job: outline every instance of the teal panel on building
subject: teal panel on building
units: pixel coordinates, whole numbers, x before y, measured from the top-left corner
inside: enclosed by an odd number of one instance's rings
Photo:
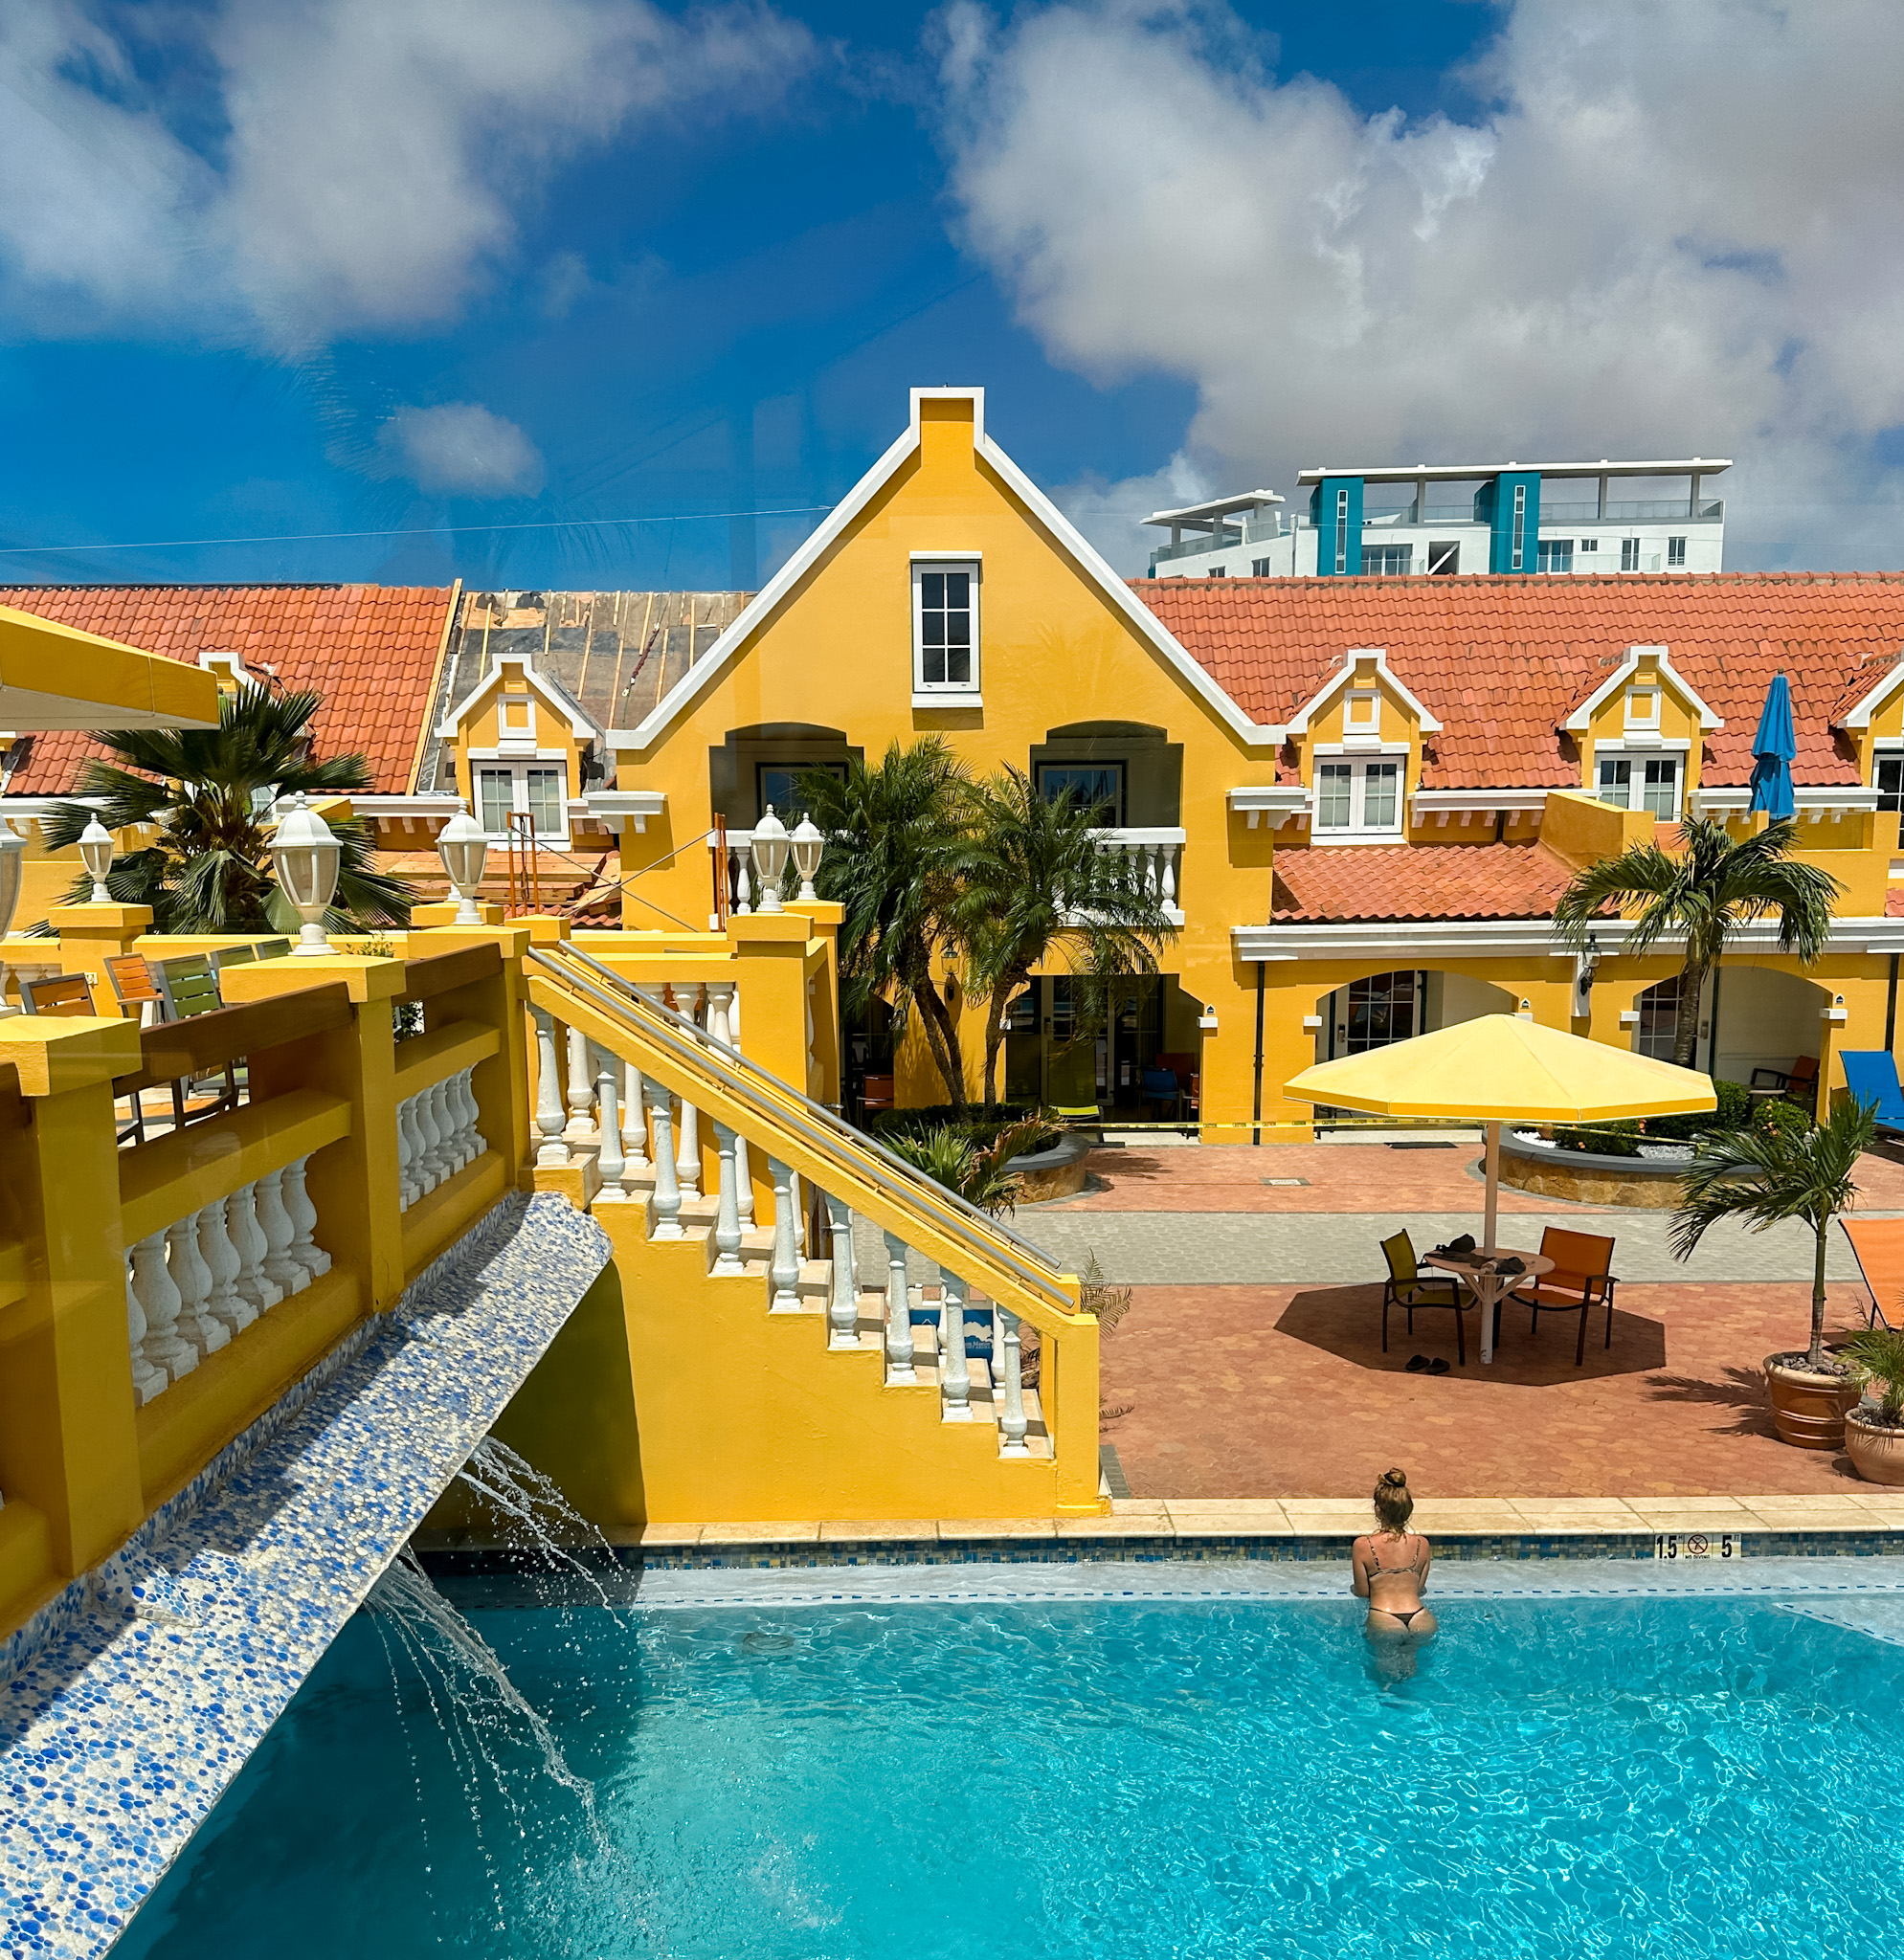
[[[1364,483],[1360,477],[1326,477],[1316,485],[1310,500],[1310,517],[1317,533],[1317,575],[1358,575],[1362,568],[1362,540]]]
[[[1490,571],[1496,573],[1533,573],[1536,568],[1539,517],[1540,479],[1535,471],[1505,471],[1483,486],[1476,500],[1475,516],[1490,525]]]

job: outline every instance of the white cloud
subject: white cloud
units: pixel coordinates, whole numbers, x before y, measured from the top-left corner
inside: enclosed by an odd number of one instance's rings
[[[545,467],[541,454],[518,425],[473,402],[401,408],[379,431],[379,447],[387,473],[406,476],[427,494],[490,497],[535,494],[544,482]]]
[[[515,244],[519,214],[563,161],[615,137],[638,116],[742,112],[776,99],[812,60],[812,36],[764,5],[735,4],[680,19],[642,0],[229,0],[206,15],[169,14],[171,32],[196,19],[229,132],[208,161],[166,119],[186,106],[141,88],[124,45],[72,0],[0,8],[0,273],[11,306],[44,330],[101,330],[159,320],[226,324],[293,347],[366,327],[415,327],[453,317]]]
[[[963,0],[945,16],[952,182],[967,241],[1002,274],[1051,357],[1103,380],[1156,369],[1193,380],[1200,402],[1185,445],[1234,486],[1285,488],[1301,465],[1466,456],[1731,454],[1729,556],[1792,545],[1797,563],[1898,564],[1902,483],[1871,459],[1872,437],[1904,422],[1904,257],[1895,245],[1904,155],[1894,79],[1904,69],[1904,12],[1889,0],[1794,9],[1763,0],[1517,1],[1484,64],[1479,93],[1499,105],[1481,122],[1359,116],[1334,88],[1303,77],[1280,84],[1234,55],[1239,25],[1218,5],[1063,4],[998,23]]]
[[[1154,510],[1188,506],[1221,493],[1208,471],[1181,451],[1156,471],[1113,481],[1092,472],[1052,491],[1052,499],[1093,546],[1119,568],[1136,567],[1166,534],[1141,528],[1141,519]]]

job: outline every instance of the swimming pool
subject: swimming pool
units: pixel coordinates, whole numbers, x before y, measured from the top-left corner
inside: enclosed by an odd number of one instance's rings
[[[1877,1955],[1904,1919],[1904,1649],[1771,1596],[1443,1598],[1444,1633],[1408,1681],[1374,1667],[1348,1600],[1079,1598],[537,1610],[466,1588],[459,1601],[594,1793],[594,1834],[580,1797],[541,1771],[538,1746],[490,1723],[504,1779],[440,1724],[441,1684],[389,1658],[374,1621],[353,1621],[121,1943],[126,1955],[381,1959],[421,1951],[831,1960],[833,1956],[1282,1956]]]

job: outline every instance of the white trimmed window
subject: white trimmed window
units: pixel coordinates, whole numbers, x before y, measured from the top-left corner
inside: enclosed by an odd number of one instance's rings
[[[973,696],[979,692],[978,594],[980,570],[977,561],[917,561],[911,566],[913,603],[914,688],[917,694]]]
[[[1351,688],[1345,696],[1344,734],[1378,736],[1380,729],[1380,698],[1378,689]]]
[[[474,763],[476,814],[486,835],[499,839],[507,836],[511,813],[532,817],[537,840],[567,840],[565,768],[560,762],[512,763]]]
[[[1652,685],[1636,685],[1626,689],[1624,704],[1624,728],[1633,732],[1657,732],[1660,727],[1660,688]]]
[[[1599,761],[1599,799],[1620,808],[1641,808],[1662,817],[1675,817],[1678,813],[1679,765],[1677,757],[1651,758],[1603,757]]]
[[[1400,832],[1401,764],[1398,761],[1317,761],[1314,779],[1315,831],[1336,834],[1372,834]]]

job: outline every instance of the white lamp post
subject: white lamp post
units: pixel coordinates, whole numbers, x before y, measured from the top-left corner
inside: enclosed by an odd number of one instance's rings
[[[25,841],[15,834],[4,818],[0,818],[0,940],[4,938],[11,928],[21,889],[25,848]],[[4,959],[0,959],[0,1017],[21,1011],[8,1006],[5,999],[7,967]]]
[[[93,881],[91,903],[109,903],[112,900],[105,881],[116,853],[113,837],[95,814],[89,821],[78,841],[83,866]]]
[[[293,950],[296,955],[322,955],[330,949],[321,922],[336,892],[342,847],[321,816],[309,808],[305,797],[299,793],[280,822],[270,848],[279,885],[304,921],[299,942]]]
[[[763,913],[780,913],[783,909],[780,888],[790,848],[788,834],[770,804],[754,830],[751,850],[761,893],[759,910]]]
[[[482,924],[477,903],[477,895],[486,863],[487,839],[481,826],[470,813],[466,803],[460,803],[458,813],[447,823],[438,837],[438,852],[459,904],[456,924]]]
[[[815,879],[824,848],[824,835],[813,822],[809,813],[804,815],[791,837],[791,848],[795,869],[801,881],[798,897],[802,902],[817,900]]]

